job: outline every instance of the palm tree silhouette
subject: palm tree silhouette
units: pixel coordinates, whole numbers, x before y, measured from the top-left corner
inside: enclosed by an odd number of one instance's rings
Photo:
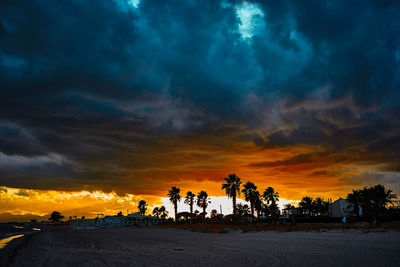
[[[353,207],[353,211],[352,212],[357,216],[359,216],[359,208],[361,205],[363,201],[363,198],[361,190],[352,190],[352,193],[348,194],[346,199],[351,205],[350,204],[347,208]]]
[[[350,203],[355,204],[361,204],[362,210],[363,208],[363,213],[371,218],[376,216],[386,211],[386,206],[389,204],[393,204],[392,199],[397,198],[396,193],[395,195],[391,189],[387,189],[382,185],[379,184],[370,188],[365,187],[360,190],[353,190],[353,193],[348,195],[347,199]],[[353,212],[358,211],[355,206]]]
[[[240,192],[244,193],[245,196],[245,200],[250,202],[251,215],[254,216],[254,205],[256,197],[257,187],[254,183],[250,182],[246,182],[243,187],[245,188]]]
[[[295,211],[295,206],[289,203],[287,205],[286,203],[284,210],[285,210],[287,215],[293,215],[294,209]]]
[[[165,206],[161,206],[160,208],[159,206],[159,211],[161,215],[161,218],[164,219],[168,216],[168,210],[167,212]]]
[[[193,207],[195,200],[196,195],[190,191],[188,191],[185,198],[184,203],[190,206],[190,214],[193,214]]]
[[[209,200],[207,192],[203,190],[204,191],[200,191],[197,196],[197,205],[201,208],[203,209],[203,219],[205,218],[206,212],[206,208],[207,208],[209,203],[212,203]]]
[[[227,198],[232,198],[233,210],[233,214],[236,215],[236,201],[237,195],[240,195],[240,186],[242,182],[240,181],[240,177],[239,177],[235,174],[230,174],[229,173],[228,178],[224,178],[226,182],[225,184],[222,184],[222,190],[225,190],[226,194],[229,197]]]
[[[322,198],[318,197],[313,201],[313,210],[314,214],[318,215],[317,216],[322,214],[323,206],[323,202],[324,202]]]
[[[147,209],[147,205],[146,201],[142,200],[141,199],[138,203],[138,208],[139,212],[141,215],[145,215]]]
[[[329,210],[329,202],[325,201],[322,198],[318,197],[313,201],[312,206],[313,206],[312,209],[314,213],[314,214],[321,215],[322,215]]]
[[[393,205],[392,199],[398,198],[397,197],[397,195],[393,193],[394,192],[390,189],[386,189],[383,185],[379,184],[375,186],[368,189],[370,198],[371,198],[378,210],[378,212],[384,212],[387,204],[391,204]]]
[[[280,213],[279,207],[278,206],[276,202],[272,202],[269,207],[269,211],[271,215],[272,218],[274,219],[278,217]]]
[[[250,209],[248,205],[247,204],[243,204],[239,203],[238,205],[237,203],[237,215],[242,216],[246,216],[250,213],[249,209]]]
[[[254,208],[257,213],[257,217],[259,218],[262,212],[263,204],[260,193],[258,192],[260,191],[255,191],[254,194]]]
[[[218,211],[215,209],[214,208],[211,212],[210,217],[212,219],[214,219],[218,217]]]
[[[154,216],[155,215],[157,218],[158,220],[161,213],[159,208],[157,207],[155,207],[152,212]]]
[[[178,211],[177,206],[178,203],[181,199],[180,193],[180,189],[174,186],[168,192],[168,196],[170,201],[174,206],[175,217],[175,221],[177,221],[177,215]]]
[[[277,203],[279,200],[279,193],[277,192],[275,192],[274,188],[270,187],[269,187],[265,189],[263,193],[263,197],[267,203],[267,205],[269,205],[267,209],[268,211],[271,215],[274,218],[278,216],[280,212],[279,213],[279,208],[277,204]]]
[[[263,193],[263,197],[267,203],[268,204],[275,202],[275,203],[279,201],[279,193],[274,191],[274,188],[270,187],[269,187],[265,189]]]
[[[310,216],[312,215],[313,207],[313,198],[308,196],[305,197],[304,196],[300,202],[299,201],[299,206],[303,212]]]

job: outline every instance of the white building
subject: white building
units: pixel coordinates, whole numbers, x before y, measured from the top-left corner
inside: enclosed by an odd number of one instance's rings
[[[353,212],[353,204],[348,202],[347,200],[340,198],[329,205],[329,213],[330,217],[344,217],[348,215]],[[359,207],[359,215],[362,215],[362,209],[363,208]]]

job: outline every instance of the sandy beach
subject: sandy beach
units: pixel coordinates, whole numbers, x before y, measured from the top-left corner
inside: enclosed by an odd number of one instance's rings
[[[400,266],[400,232],[362,233],[349,231],[307,232],[277,232],[271,231],[265,232],[243,233],[239,231],[231,231],[227,234],[218,234],[195,232],[178,229],[152,228],[133,228],[124,228],[105,229],[98,231],[84,231],[66,232],[65,230],[47,231],[36,233],[14,249],[10,249],[7,259],[3,264],[11,266],[266,266]]]

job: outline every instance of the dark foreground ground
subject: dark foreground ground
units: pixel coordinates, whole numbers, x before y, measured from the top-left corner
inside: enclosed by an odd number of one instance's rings
[[[351,231],[303,232],[298,231],[290,232],[278,232],[274,231],[245,233],[241,231],[230,231],[226,234],[203,233],[171,228],[133,228],[124,228],[105,229],[98,231],[81,231],[69,232],[62,229],[36,233],[25,237],[3,251],[3,265],[10,266],[184,266],[338,266],[400,266],[400,232],[395,231],[363,233]]]

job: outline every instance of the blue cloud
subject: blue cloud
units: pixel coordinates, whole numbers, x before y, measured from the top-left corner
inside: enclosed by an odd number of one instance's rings
[[[222,125],[239,125],[252,130],[260,130],[268,133],[253,140],[262,147],[291,145],[301,143],[320,144],[332,143],[338,148],[362,141],[369,142],[371,151],[378,149],[374,144],[386,144],[389,135],[400,136],[398,108],[399,102],[400,38],[399,3],[392,1],[311,1],[299,4],[295,1],[216,1],[212,0],[184,1],[135,1],[131,0],[46,2],[18,0],[0,4],[0,119],[12,123],[31,133],[38,142],[27,150],[26,155],[58,153],[86,165],[85,158],[109,150],[109,136],[119,136],[128,146],[144,140],[140,138],[127,138],[119,129],[151,139],[172,136],[188,136],[198,133],[217,134]],[[28,141],[21,136],[10,142],[9,137],[0,140],[0,151],[9,155],[24,152],[20,145]],[[397,155],[399,143],[397,139],[386,154]],[[104,155],[98,159],[107,162],[108,156]],[[75,141],[81,149],[70,147]]]

